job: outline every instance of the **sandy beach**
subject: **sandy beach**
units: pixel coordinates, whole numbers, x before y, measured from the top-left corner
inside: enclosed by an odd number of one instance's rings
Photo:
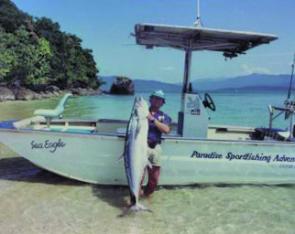
[[[100,186],[77,182],[56,175],[38,168],[26,160],[16,155],[1,145],[0,164],[0,233],[6,234],[27,233],[33,234],[38,233],[51,234],[58,233],[238,233],[292,233],[295,225],[294,221],[295,205],[293,201],[295,190],[295,186],[259,186],[247,185],[217,186],[209,185],[186,187],[160,188],[150,200],[144,200],[143,204],[152,209],[153,213],[144,212],[130,215],[122,218],[120,216],[128,204],[128,189],[122,187]]]

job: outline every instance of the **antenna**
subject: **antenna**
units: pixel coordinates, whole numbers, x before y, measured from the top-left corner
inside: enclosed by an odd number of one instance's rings
[[[194,24],[195,27],[202,27],[201,17],[200,10],[200,0],[197,0],[197,16],[196,20]]]
[[[295,60],[295,54],[294,52],[293,62],[291,66],[292,68],[291,73],[290,82],[289,86],[287,99],[289,99],[291,95],[292,89],[293,78],[294,74]]]

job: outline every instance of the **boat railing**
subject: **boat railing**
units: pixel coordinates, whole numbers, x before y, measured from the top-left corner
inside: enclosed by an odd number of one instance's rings
[[[284,104],[285,104],[285,107],[279,107],[270,105],[268,106],[269,114],[269,129],[272,129],[274,120],[278,118],[280,116],[284,114],[285,114],[285,120],[289,119],[289,131],[290,135],[289,138],[291,138],[293,134],[292,133],[294,130],[294,120],[295,106],[295,102],[293,101],[286,100]]]

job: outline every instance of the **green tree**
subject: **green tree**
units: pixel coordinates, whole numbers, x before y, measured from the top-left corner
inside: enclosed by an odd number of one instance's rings
[[[100,83],[97,76],[98,72],[91,50],[82,48],[82,40],[73,34],[62,32],[58,23],[54,22],[48,18],[34,18],[21,11],[9,0],[0,0],[0,81],[5,81],[12,83],[19,80],[20,84],[32,87],[42,84],[53,84],[59,86],[61,89],[75,87],[90,87],[95,88],[99,87]]]
[[[0,0],[0,26],[7,32],[13,33],[14,32],[22,25],[26,25],[28,21],[32,21],[32,17],[31,17],[27,14],[19,10],[14,3],[9,0]]]
[[[7,76],[7,74],[11,73],[11,72],[13,68],[17,62],[17,58],[13,50],[11,49],[9,49],[11,45],[15,44],[16,38],[13,34],[9,33],[5,33],[3,29],[1,27],[0,30],[0,81],[5,81]]]
[[[42,84],[46,84],[50,67],[49,61],[52,55],[50,48],[49,43],[46,39],[42,38],[38,38],[36,43],[31,37],[30,33],[22,26],[15,33],[15,34],[3,32],[3,30],[0,34],[0,78],[2,81],[6,81],[11,84],[18,80],[22,85],[31,86]]]
[[[42,38],[39,38],[37,42],[33,49],[33,54],[28,55],[32,60],[31,59],[30,65],[31,69],[27,76],[25,80],[25,84],[28,85],[33,86],[43,84],[47,84],[49,79],[48,77],[50,69],[50,64],[49,62],[52,56],[51,50],[49,44],[49,43],[46,39]]]
[[[99,87],[100,83],[97,77],[98,70],[97,70],[95,62],[92,55],[92,50],[87,49],[83,49],[81,44],[82,40],[76,36],[72,34],[65,33],[60,31],[60,27],[58,23],[55,23],[49,19],[44,17],[42,18],[36,19],[35,25],[35,29],[38,35],[43,37],[47,39],[50,43],[52,49],[53,55],[50,64],[52,69],[50,73],[50,79],[49,77],[51,83],[57,85],[61,88],[82,87],[90,87],[95,88]]]

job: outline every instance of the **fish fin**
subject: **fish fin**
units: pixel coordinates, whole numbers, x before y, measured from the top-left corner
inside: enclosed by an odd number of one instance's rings
[[[137,203],[135,204],[131,206],[130,205],[129,211],[131,212],[135,212],[144,211],[151,212],[152,214],[152,210],[139,203]]]

